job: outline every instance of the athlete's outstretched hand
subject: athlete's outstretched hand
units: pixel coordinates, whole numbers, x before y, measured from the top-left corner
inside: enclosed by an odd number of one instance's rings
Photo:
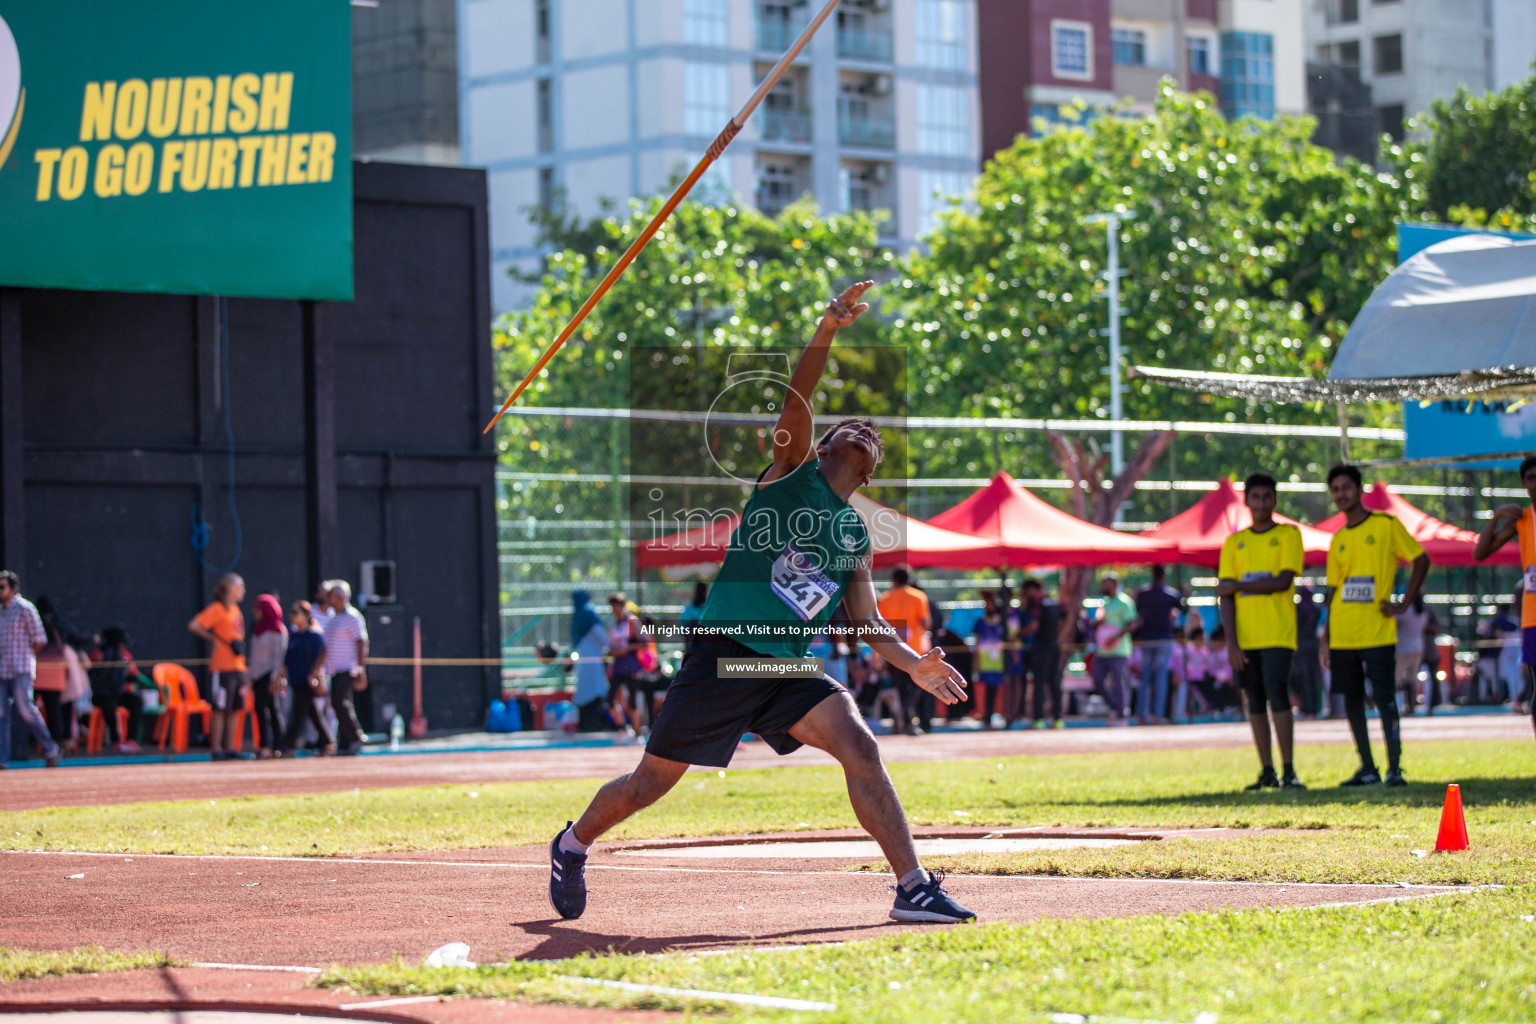
[[[863,294],[875,283],[867,279],[852,286],[841,295],[835,298],[829,303],[822,321],[839,330],[851,326],[861,314],[869,310],[869,304],[860,301]]]
[[[917,662],[909,674],[917,685],[934,696],[945,705],[952,705],[966,699],[966,680],[955,668],[944,661],[942,651],[938,648],[933,648]]]

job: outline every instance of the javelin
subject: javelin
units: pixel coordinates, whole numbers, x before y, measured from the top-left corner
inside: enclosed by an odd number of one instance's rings
[[[571,320],[501,407],[483,432],[489,432],[585,319],[591,311],[639,254],[707,170],[722,154],[769,92],[788,69],[838,4],[840,0],[828,0],[821,12],[810,22],[800,36],[770,72],[744,106],[729,122],[710,146],[703,157],[580,308]]]

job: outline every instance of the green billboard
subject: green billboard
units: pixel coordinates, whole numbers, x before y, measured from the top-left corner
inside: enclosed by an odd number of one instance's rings
[[[352,244],[350,0],[0,0],[0,285],[342,300],[353,297]]]

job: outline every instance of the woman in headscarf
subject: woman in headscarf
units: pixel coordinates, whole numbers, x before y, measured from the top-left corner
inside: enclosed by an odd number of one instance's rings
[[[248,666],[252,684],[259,737],[257,757],[261,759],[271,758],[283,732],[283,724],[277,701],[282,686],[273,684],[283,664],[288,645],[288,633],[283,621],[281,605],[276,597],[269,593],[258,596],[255,607],[255,621],[249,645]]]
[[[573,609],[570,627],[572,657],[576,665],[573,701],[580,715],[578,730],[584,732],[608,731],[614,727],[605,710],[609,684],[603,660],[607,647],[607,633],[600,615],[586,590],[576,590],[572,592]]]

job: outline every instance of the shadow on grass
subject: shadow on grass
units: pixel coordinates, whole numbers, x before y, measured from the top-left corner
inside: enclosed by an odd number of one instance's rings
[[[805,928],[758,935],[726,934],[682,934],[667,936],[615,935],[583,930],[572,922],[551,919],[517,924],[525,934],[542,937],[538,946],[518,956],[518,960],[563,960],[585,953],[598,954],[650,954],[706,948],[745,947],[780,944],[785,940],[793,940],[797,943],[816,941],[818,936],[866,931],[889,928],[890,922],[820,928]]]
[[[1095,808],[1219,808],[1234,811],[1250,808],[1323,809],[1340,807],[1379,806],[1417,809],[1442,807],[1448,783],[1459,784],[1464,805],[1470,807],[1507,804],[1536,806],[1536,789],[1532,788],[1529,778],[1494,778],[1466,777],[1458,779],[1409,782],[1408,786],[1392,788],[1381,786],[1354,787],[1324,786],[1304,790],[1273,789],[1250,792],[1239,788],[1172,795],[1131,798],[1061,800],[1031,800],[1030,807]]]

